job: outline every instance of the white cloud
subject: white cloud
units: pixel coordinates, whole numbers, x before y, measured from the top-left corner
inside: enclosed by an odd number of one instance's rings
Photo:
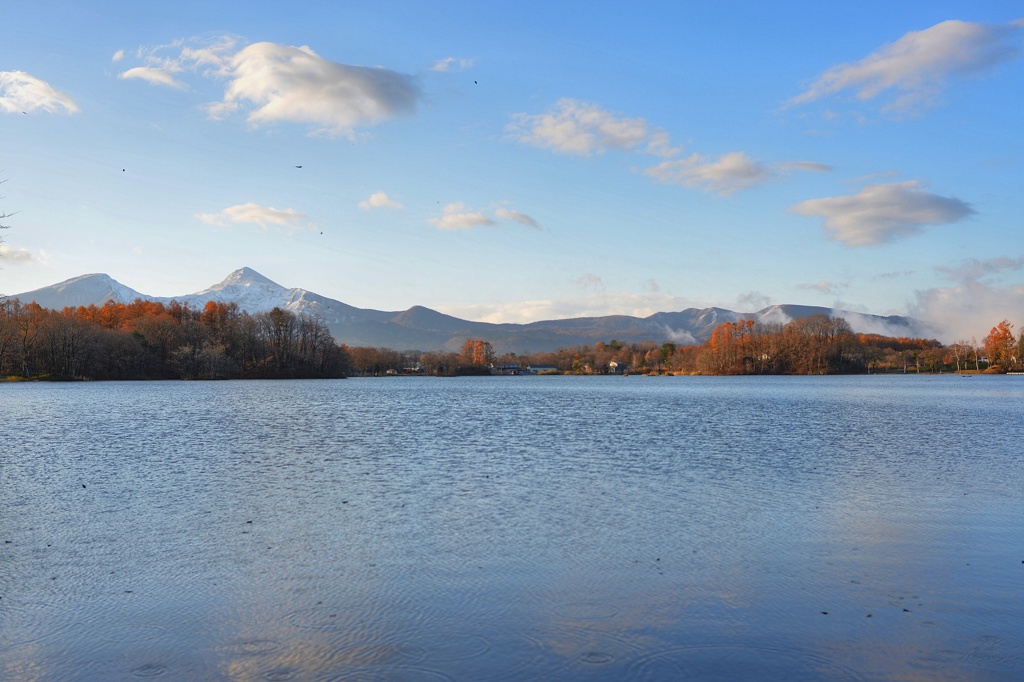
[[[61,112],[71,114],[77,113],[79,109],[73,99],[65,93],[54,88],[48,83],[22,71],[0,71],[0,111],[8,113],[27,113],[38,110],[54,113]]]
[[[670,160],[682,153],[683,147],[672,146],[668,133],[664,129],[651,127],[645,119],[620,117],[593,104],[563,97],[548,113],[532,115],[517,113],[505,130],[517,141],[561,153],[589,156],[613,149],[662,157],[664,161],[644,171],[645,175],[657,182],[700,188],[710,192],[725,195],[763,183],[777,175],[794,171],[815,172],[830,172],[832,168],[824,164],[808,161],[796,161],[766,165],[755,161],[743,152],[731,152],[714,159],[695,152],[685,159]]]
[[[178,89],[187,89],[186,85],[175,78],[174,74],[169,69],[144,66],[142,67],[135,67],[122,72],[118,76],[119,79],[128,80],[136,79],[145,81],[153,85],[161,85],[171,87]]]
[[[753,160],[741,151],[724,154],[715,161],[696,153],[685,159],[665,161],[644,171],[645,175],[665,184],[675,184],[698,188],[722,195],[727,195],[765,182],[773,176],[772,169]]]
[[[367,199],[358,203],[358,207],[365,211],[377,208],[386,208],[399,209],[404,208],[402,204],[391,199],[383,192],[376,192]]]
[[[251,125],[258,126],[281,122],[303,123],[315,126],[315,131],[334,135],[351,133],[355,127],[377,124],[388,119],[413,112],[420,95],[413,77],[383,68],[345,65],[322,58],[308,46],[296,47],[266,42],[254,43],[236,51],[238,39],[232,36],[222,36],[206,41],[190,40],[137,51],[145,65],[126,70],[118,76],[123,79],[142,79],[150,83],[183,89],[185,85],[176,74],[195,73],[207,78],[227,80],[222,100],[207,105],[209,116],[220,119],[242,110]]]
[[[10,263],[23,264],[37,262],[45,259],[45,253],[41,251],[39,256],[35,256],[27,249],[22,248],[16,249],[6,244],[0,243],[0,261],[5,261]]]
[[[854,91],[859,100],[871,100],[887,92],[894,92],[897,96],[885,106],[884,110],[907,113],[932,103],[945,88],[950,78],[976,74],[1015,57],[1020,49],[1020,33],[1024,23],[1017,21],[1004,25],[989,25],[950,19],[920,31],[912,31],[857,62],[837,65],[824,72],[802,93],[789,101],[789,106],[802,104],[847,91]]]
[[[271,226],[281,227],[293,231],[302,230],[307,220],[305,215],[293,209],[279,209],[261,206],[252,202],[228,207],[218,213],[210,214],[197,214],[197,218],[204,223],[221,226],[228,226],[232,224],[250,224],[257,225],[264,230]]]
[[[216,117],[240,109],[248,109],[247,121],[254,126],[283,121],[315,124],[320,131],[334,134],[348,133],[357,126],[376,124],[398,115],[412,113],[419,95],[412,77],[382,68],[343,65],[319,57],[308,47],[299,48],[263,42],[250,45],[231,57],[228,69],[230,79],[222,101],[211,106],[210,113]]]
[[[457,58],[449,56],[434,63],[429,70],[435,72],[462,71],[473,66],[474,62],[472,59]]]
[[[116,63],[122,60],[126,52],[122,49],[118,49],[113,55],[111,61]]]
[[[449,231],[468,229],[483,226],[492,226],[497,224],[495,219],[514,222],[537,229],[541,229],[537,221],[530,216],[515,210],[504,207],[499,207],[493,210],[493,218],[482,212],[467,209],[464,203],[459,202],[449,204],[444,207],[442,217],[430,219],[429,222],[439,229]]]
[[[535,219],[528,215],[515,210],[500,207],[494,210],[494,215],[500,219],[519,223],[535,229],[540,229],[540,225]]]
[[[618,117],[592,104],[566,98],[558,101],[553,112],[534,115],[520,113],[513,115],[513,122],[505,128],[518,141],[558,152],[588,156],[595,153],[602,153],[609,149],[631,151],[646,142],[661,153],[669,148],[667,134],[659,130],[652,130],[644,119]]]
[[[851,247],[873,246],[918,234],[925,226],[952,223],[974,214],[970,205],[958,199],[939,196],[925,191],[916,180],[896,183],[868,185],[855,195],[808,200],[791,207],[790,211],[803,215],[822,217],[830,238]]]
[[[482,226],[492,226],[496,224],[494,220],[479,212],[474,212],[466,207],[464,203],[459,202],[449,204],[443,208],[443,215],[439,218],[430,219],[429,222],[440,230],[451,231],[470,229]]]

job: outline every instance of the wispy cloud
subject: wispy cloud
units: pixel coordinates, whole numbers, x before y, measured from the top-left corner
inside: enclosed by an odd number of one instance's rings
[[[513,222],[536,229],[541,229],[539,223],[532,217],[519,211],[502,206],[495,208],[490,216],[483,212],[470,209],[462,202],[454,202],[444,207],[442,216],[430,219],[429,222],[439,229],[446,231],[464,230],[487,226],[494,226],[499,221]]]
[[[794,161],[792,162],[783,162],[776,164],[776,168],[783,172],[794,171],[806,172],[823,173],[831,172],[835,169],[828,165],[815,162],[803,161]]]
[[[972,280],[977,280],[983,277],[1006,271],[1015,271],[1024,269],[1024,256],[1014,258],[1005,256],[983,260],[973,259],[968,259],[955,266],[940,266],[935,269],[951,280],[961,282]]]
[[[894,96],[882,110],[899,113],[911,113],[922,107],[932,105],[951,79],[982,73],[999,64],[1015,58],[1020,51],[1023,22],[1017,21],[1002,25],[995,25],[949,20],[920,31],[912,31],[856,62],[841,64],[829,69],[816,78],[805,91],[790,100],[786,106],[800,105],[851,90],[859,100],[871,100],[891,92]]]
[[[0,111],[7,113],[29,113],[40,110],[50,113],[60,113],[73,114],[78,112],[79,108],[71,97],[65,93],[56,89],[46,82],[22,71],[0,71]]]
[[[152,47],[139,47],[134,53],[135,59],[142,61],[142,65],[129,68],[119,73],[117,77],[122,80],[140,80],[156,86],[162,86],[182,90],[188,90],[189,86],[179,78],[192,73],[199,73],[203,75],[222,74],[227,60],[236,44],[236,40],[229,36],[220,36],[213,39],[203,41],[200,48],[191,46],[199,40],[177,40],[169,44]],[[121,63],[127,55],[125,49],[120,49],[111,57],[114,63]],[[205,55],[216,54],[216,63],[211,65],[209,56],[198,57],[197,52]]]
[[[589,289],[604,290],[604,284],[601,277],[592,273],[587,273],[582,276],[572,281],[584,289]]]
[[[272,226],[286,229],[292,232],[308,228],[307,216],[293,209],[279,209],[261,206],[252,202],[228,207],[217,213],[196,214],[199,220],[210,225],[227,226],[234,224],[247,224],[256,225],[265,230]]]
[[[771,305],[771,298],[758,291],[754,290],[740,295],[736,298],[739,311],[744,312],[751,312],[763,309]]]
[[[667,160],[645,170],[644,174],[657,182],[696,188],[724,196],[760,185],[792,172],[807,172],[824,173],[833,171],[831,166],[815,162],[801,161],[766,164],[756,161],[743,152],[731,152],[714,159],[695,153],[686,159]]]
[[[435,72],[462,71],[467,69],[473,66],[474,60],[471,59],[457,58],[450,56],[439,60],[432,65],[429,70]]]
[[[678,155],[683,152],[683,147],[679,146],[673,146],[670,141],[670,138],[667,132],[661,129],[653,129],[647,139],[647,144],[642,150],[647,154],[664,158],[670,158]]]
[[[123,71],[118,78],[144,80],[152,84],[185,89],[181,76],[188,73],[226,81],[223,99],[206,106],[210,116],[219,120],[241,112],[252,127],[282,122],[311,124],[315,132],[331,135],[351,134],[354,128],[374,125],[386,120],[413,112],[421,94],[414,77],[383,68],[347,65],[324,59],[307,46],[297,47],[261,41],[236,50],[238,39],[229,35],[206,41],[190,40],[138,51],[144,65]]]
[[[364,201],[359,202],[358,207],[363,210],[367,211],[378,208],[382,208],[399,209],[404,208],[402,204],[389,198],[385,192],[376,192]]]
[[[112,57],[112,62],[119,63],[130,57],[142,62],[144,68],[156,71],[165,71],[168,75],[189,73],[207,77],[227,77],[231,58],[237,50],[239,39],[231,35],[221,35],[210,38],[202,38],[180,39],[164,45],[150,46],[140,46],[130,54],[121,48]],[[159,84],[159,79],[153,79]],[[118,76],[124,78],[123,73]]]
[[[540,229],[540,225],[535,219],[528,215],[515,210],[500,207],[494,210],[494,214],[498,219],[515,222],[536,229]]]
[[[905,270],[901,271],[893,271],[877,274],[874,279],[885,280],[894,279],[911,276],[916,273],[912,270]]]
[[[176,78],[173,71],[167,68],[162,68],[143,66],[132,68],[122,72],[118,76],[119,79],[128,80],[136,79],[145,81],[153,85],[160,85],[184,90],[188,87]]]
[[[430,219],[429,222],[439,229],[445,231],[465,230],[483,226],[494,226],[496,222],[482,213],[469,209],[461,201],[444,206],[442,217]]]
[[[939,196],[926,191],[916,180],[896,183],[869,185],[855,195],[808,200],[791,207],[792,212],[803,215],[822,217],[830,238],[851,247],[872,246],[919,234],[925,226],[954,223],[975,213],[970,205],[956,198]]]
[[[815,283],[800,283],[796,285],[796,288],[802,290],[816,291],[823,294],[837,295],[846,285],[836,284],[823,279]]]
[[[698,188],[722,195],[726,195],[764,183],[771,178],[773,174],[770,168],[752,159],[742,152],[731,152],[716,159],[712,159],[696,153],[685,159],[665,161],[644,171],[644,174],[658,182]]]
[[[644,119],[622,117],[602,109],[594,104],[566,98],[558,101],[552,111],[542,114],[517,113],[506,129],[516,141],[562,153],[586,156],[603,153],[611,148],[622,151],[642,150],[645,143],[653,149],[663,150],[669,147],[666,132],[652,128]]]

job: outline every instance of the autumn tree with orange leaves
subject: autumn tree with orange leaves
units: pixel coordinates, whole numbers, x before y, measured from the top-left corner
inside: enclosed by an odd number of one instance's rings
[[[1018,344],[1013,333],[1013,325],[1005,319],[990,330],[989,334],[983,339],[982,344],[991,366],[997,366],[1003,369],[1007,369],[1014,366],[1018,363]]]
[[[334,342],[321,318],[277,309],[253,315],[239,311],[235,304],[210,302],[200,311],[187,304],[174,301],[166,305],[158,302],[136,300],[129,304],[109,302],[101,306],[68,307],[60,311],[45,309],[34,303],[23,305],[16,299],[0,300],[0,376],[108,379],[215,378],[294,378],[343,376],[348,370],[348,354]]]
[[[487,341],[479,339],[469,339],[464,343],[460,355],[460,359],[464,364],[471,365],[485,365],[493,361],[494,357],[493,345]]]

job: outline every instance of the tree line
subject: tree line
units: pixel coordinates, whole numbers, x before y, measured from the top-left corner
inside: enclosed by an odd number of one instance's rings
[[[278,309],[251,315],[238,309],[235,303],[208,302],[202,310],[174,300],[167,304],[140,300],[127,304],[112,303],[50,310],[33,303],[23,304],[17,299],[0,300],[0,376],[9,376],[107,380],[130,379],[311,378],[344,377],[349,370],[348,354],[335,343],[322,318]]]
[[[782,324],[764,324],[746,320],[719,324],[707,341],[701,344],[600,342],[529,354],[497,354],[489,340],[468,338],[458,351],[398,351],[386,348],[338,346],[320,317],[277,309],[255,314],[240,311],[235,303],[209,302],[201,309],[174,300],[167,304],[140,300],[127,304],[112,303],[52,310],[13,299],[0,300],[0,376],[39,377],[100,380],[121,379],[316,378],[402,374],[445,376],[488,374],[498,365],[504,370],[548,365],[561,373],[581,374],[634,373],[730,374],[826,374],[875,372],[1024,371],[1024,331],[1015,337],[1012,324],[1004,319],[980,342],[962,340],[945,346],[935,339],[892,337],[854,333],[845,319],[816,315]]]
[[[469,338],[458,352],[397,351],[386,348],[360,347],[348,348],[353,372],[358,375],[417,374],[444,376],[489,372],[489,368],[553,366],[562,374],[604,374],[621,372],[726,375],[751,374],[800,374],[805,375],[880,372],[922,373],[929,372],[981,371],[996,372],[1024,370],[1024,331],[1015,338],[1012,324],[1004,319],[980,342],[963,340],[945,346],[936,339],[886,336],[853,332],[846,319],[815,315],[782,324],[764,324],[746,320],[720,324],[705,343],[687,344],[646,342],[628,343],[613,341],[561,348],[553,352],[495,354],[489,341]]]

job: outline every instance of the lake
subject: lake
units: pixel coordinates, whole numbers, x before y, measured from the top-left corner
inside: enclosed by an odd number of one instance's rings
[[[1024,672],[1024,376],[939,376],[824,377],[558,377],[406,378],[299,381],[0,384],[0,680],[127,680],[145,677],[179,680],[1022,680]]]

